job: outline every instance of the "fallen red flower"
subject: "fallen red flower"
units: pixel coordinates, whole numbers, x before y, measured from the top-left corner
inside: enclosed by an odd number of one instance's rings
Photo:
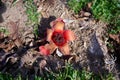
[[[50,43],[45,45],[46,46],[40,46],[39,48],[41,56],[42,55],[48,55],[52,53],[53,53],[56,48],[60,48],[59,49],[63,54],[64,55],[69,55],[70,54],[69,51],[69,47],[68,43],[69,41],[73,41],[75,38],[74,33],[70,30],[66,30],[64,29],[65,23],[61,18],[60,18],[56,19],[56,20],[51,22],[50,24],[52,28],[53,29],[47,29],[47,41]]]

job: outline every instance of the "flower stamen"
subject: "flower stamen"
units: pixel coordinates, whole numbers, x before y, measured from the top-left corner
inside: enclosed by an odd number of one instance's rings
[[[63,46],[66,42],[66,41],[64,37],[63,32],[53,32],[52,39],[55,44],[59,46]]]

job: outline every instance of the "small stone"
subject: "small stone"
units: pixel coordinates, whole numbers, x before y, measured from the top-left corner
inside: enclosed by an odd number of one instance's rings
[[[62,57],[63,54],[57,49],[56,52],[56,54],[60,57]]]
[[[83,17],[83,20],[87,20],[86,21],[90,19],[87,17]]]
[[[32,47],[33,46],[33,42],[30,42],[29,46]]]
[[[88,17],[92,14],[91,13],[87,12],[84,12],[84,16]]]
[[[39,65],[42,69],[43,68],[45,67],[47,63],[46,60],[41,60]]]
[[[69,24],[74,22],[76,20],[64,19],[62,20],[66,23],[70,23]]]

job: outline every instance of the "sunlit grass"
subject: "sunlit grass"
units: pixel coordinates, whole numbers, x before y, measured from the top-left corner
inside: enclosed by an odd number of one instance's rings
[[[112,1],[106,0],[68,0],[68,4],[71,9],[76,13],[78,14],[83,7],[88,6],[85,4],[88,4],[88,2],[92,3],[91,7],[91,11],[95,19],[102,20],[100,21],[106,22],[110,25],[112,26],[110,27],[108,32],[114,34],[119,33],[120,31],[120,0],[110,0]]]

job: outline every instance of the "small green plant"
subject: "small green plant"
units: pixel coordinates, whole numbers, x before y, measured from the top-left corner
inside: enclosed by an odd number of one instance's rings
[[[71,65],[67,64],[63,72],[61,70],[59,74],[56,74],[56,80],[62,80],[60,79],[65,80],[90,80],[92,77],[92,73],[90,72],[88,72],[84,70],[79,71],[79,70],[74,69]]]
[[[3,27],[0,27],[0,32],[5,33],[3,34],[8,35],[9,33],[9,31]]]
[[[43,77],[35,76],[35,80],[45,80],[41,78]]]
[[[34,32],[37,37],[38,33],[38,25],[40,20],[39,19],[40,13],[37,12],[37,8],[34,3],[33,0],[24,0],[25,5],[26,9],[26,13],[28,17],[28,22],[29,20],[28,24],[32,24],[33,27],[34,25]]]
[[[61,72],[61,69],[59,73],[54,73],[51,71],[52,72],[45,74],[48,76],[44,78],[47,80],[49,79],[50,80],[115,80],[115,77],[110,73],[107,75],[102,75],[104,76],[97,75],[91,72],[89,72],[83,69],[84,70],[77,70],[72,67],[73,66],[69,64],[68,63],[62,71]]]

